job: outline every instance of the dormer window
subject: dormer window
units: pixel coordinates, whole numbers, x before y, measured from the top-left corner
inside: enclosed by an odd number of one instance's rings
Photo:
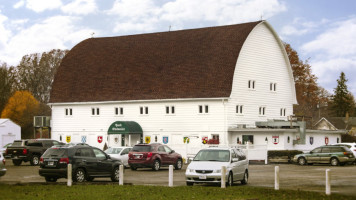
[[[270,83],[270,91],[276,91],[277,87],[277,83]]]
[[[255,89],[255,80],[249,80],[248,83],[248,88],[251,89]]]

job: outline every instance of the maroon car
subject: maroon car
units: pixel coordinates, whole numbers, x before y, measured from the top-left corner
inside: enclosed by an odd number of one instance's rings
[[[129,158],[128,162],[132,170],[136,170],[138,168],[151,168],[157,172],[161,166],[165,166],[174,165],[176,170],[180,170],[183,164],[182,156],[171,149],[167,146],[159,143],[153,143],[149,144],[139,144],[135,145],[129,153]]]

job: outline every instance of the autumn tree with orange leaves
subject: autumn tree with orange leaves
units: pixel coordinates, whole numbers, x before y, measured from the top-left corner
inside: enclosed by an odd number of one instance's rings
[[[327,107],[329,102],[329,97],[331,96],[324,88],[320,87],[317,83],[317,77],[312,73],[311,66],[308,62],[308,60],[304,61],[300,59],[298,54],[288,43],[284,43],[287,54],[289,58],[292,70],[295,83],[296,93],[298,104],[294,106],[294,114],[298,116],[312,117],[314,120],[318,120],[319,117],[324,117],[328,115],[328,111]]]
[[[30,92],[26,91],[16,91],[13,96],[10,97],[6,105],[1,114],[1,118],[8,118],[15,122],[16,123],[21,126],[21,130],[22,138],[31,138],[33,135],[33,116],[34,116],[39,112],[40,108],[40,103],[34,98]]]

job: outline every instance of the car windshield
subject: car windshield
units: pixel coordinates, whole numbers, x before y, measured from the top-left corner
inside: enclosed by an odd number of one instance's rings
[[[46,150],[42,157],[62,157],[66,155],[67,149],[61,148],[50,148]]]
[[[196,156],[195,155],[194,161],[210,161],[225,162],[229,162],[230,158],[230,151],[228,150],[200,150]]]
[[[137,145],[133,147],[132,151],[137,152],[151,152],[151,146],[147,145]]]
[[[119,154],[123,148],[110,148],[104,151],[104,152],[108,154]]]

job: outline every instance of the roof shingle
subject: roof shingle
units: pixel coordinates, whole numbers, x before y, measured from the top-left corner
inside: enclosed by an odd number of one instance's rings
[[[238,55],[247,37],[254,27],[262,21],[248,23],[233,25],[176,31],[126,36],[99,38],[91,38],[83,41],[70,50],[63,60],[55,77],[51,92],[50,103],[114,101],[162,99],[191,98],[211,98],[230,97],[234,72]]]

